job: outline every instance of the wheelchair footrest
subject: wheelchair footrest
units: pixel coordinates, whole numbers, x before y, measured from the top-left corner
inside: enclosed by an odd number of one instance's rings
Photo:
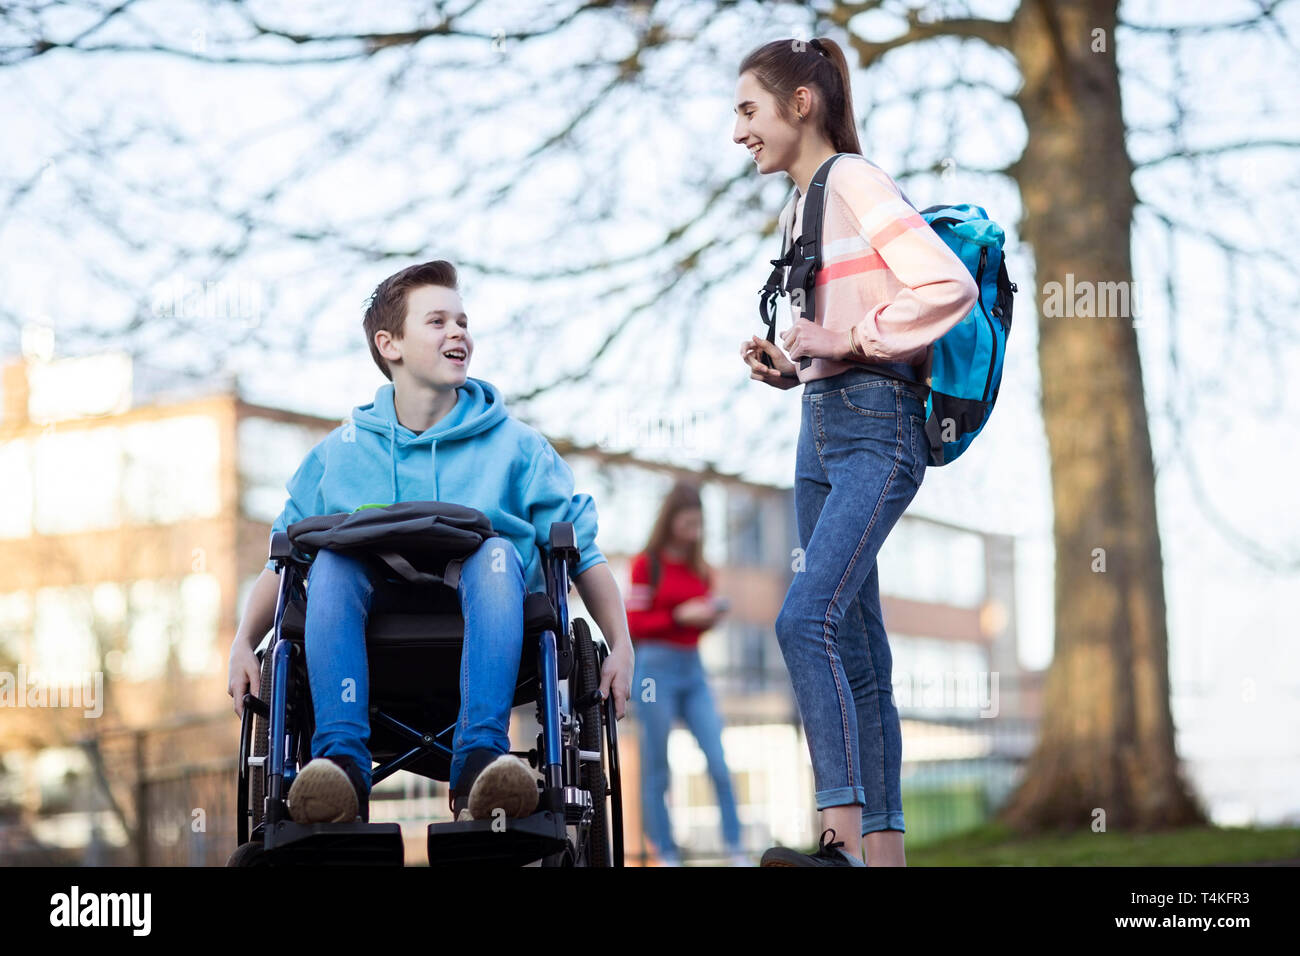
[[[527,817],[492,819],[429,824],[427,841],[429,866],[476,864],[508,866],[522,866],[563,850],[567,843],[567,832],[563,815],[548,811],[539,811]]]
[[[297,864],[314,865],[404,866],[405,852],[400,825],[396,823],[322,823],[303,825],[288,821],[283,821],[265,829],[263,845],[273,865]]]

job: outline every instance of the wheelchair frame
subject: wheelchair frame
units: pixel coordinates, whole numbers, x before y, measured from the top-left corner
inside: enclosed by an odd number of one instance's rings
[[[603,639],[595,641],[583,619],[570,620],[567,596],[571,588],[569,569],[579,558],[572,523],[556,522],[550,527],[549,550],[541,549],[547,591],[527,594],[525,636],[537,631],[537,708],[540,730],[536,748],[523,755],[543,776],[537,810],[529,817],[427,824],[430,866],[482,862],[516,865],[541,861],[541,866],[624,866],[623,819],[614,697],[600,701],[599,672],[610,651]],[[269,559],[275,561],[280,583],[270,645],[270,699],[244,694],[241,727],[237,812],[237,849],[229,865],[273,865],[281,863],[339,863],[403,865],[405,849],[398,823],[296,824],[289,818],[286,799],[290,783],[309,756],[314,716],[309,703],[290,699],[291,683],[307,690],[305,645],[283,636],[284,615],[293,594],[306,601],[305,579],[310,563],[291,543],[287,533],[272,534]],[[438,733],[421,732],[372,704],[369,717],[409,745],[407,751],[372,769],[372,786],[434,751],[450,758],[451,748],[439,740],[455,731],[455,722]],[[260,768],[263,784],[262,819],[256,822],[250,799],[254,768]],[[254,736],[258,716],[268,725],[264,756],[254,754]],[[601,747],[595,751],[581,749],[582,736]],[[310,722],[291,710],[305,708]],[[601,725],[595,734],[587,726],[594,721]],[[601,846],[593,845],[592,833],[599,835]],[[606,793],[613,813],[606,814]]]

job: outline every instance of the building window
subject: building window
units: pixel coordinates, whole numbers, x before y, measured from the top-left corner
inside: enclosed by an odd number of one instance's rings
[[[970,718],[978,716],[997,703],[998,686],[990,672],[990,663],[987,649],[979,645],[918,636],[890,634],[893,663],[891,677],[895,703],[900,712],[910,717],[949,718]]]
[[[104,668],[111,676],[120,673],[123,665],[127,615],[127,595],[121,584],[113,582],[104,582],[95,586],[92,592],[91,600],[96,627],[99,631]]]
[[[5,507],[0,510],[0,538],[16,539],[29,537],[32,532],[33,489],[29,444],[24,438],[0,444],[0,487],[5,488]]]
[[[129,611],[126,653],[123,663],[123,676],[130,681],[147,680],[162,676],[167,662],[174,624],[177,618],[176,597],[174,590],[157,581],[139,580],[129,584]]]
[[[220,507],[219,479],[220,439],[217,420],[207,416],[182,416],[132,424],[122,429],[122,445],[124,461],[123,493],[127,520],[144,523],[166,523],[217,515]]]
[[[732,563],[739,566],[751,566],[765,562],[762,501],[743,492],[730,495],[727,502],[730,513],[726,528],[729,532],[728,552],[732,557]]]
[[[704,483],[699,486],[702,509],[703,556],[706,562],[715,567],[726,564],[729,559],[729,530],[728,493],[725,487],[716,483]]]
[[[217,653],[217,631],[220,614],[220,586],[216,576],[206,573],[186,575],[180,582],[180,616],[177,652],[181,670],[191,674],[203,674],[215,672],[220,663]]]
[[[14,592],[0,595],[0,669],[13,672],[26,655],[26,647],[32,624],[32,600],[26,592]]]
[[[85,751],[75,747],[43,749],[33,760],[34,775],[39,789],[42,814],[51,814],[75,809],[79,793],[79,783],[90,771]]]
[[[878,555],[880,593],[923,602],[939,603],[962,607],[976,607],[984,601],[986,590],[986,575],[983,537],[975,532],[967,532],[904,516],[887,537]]]
[[[746,622],[734,621],[722,625],[705,635],[699,645],[702,664],[718,696],[740,695],[763,692],[788,685],[787,673],[771,628]]]
[[[34,474],[35,500],[34,515],[36,530],[42,534],[60,534],[119,527],[121,520],[120,510],[122,469],[121,435],[118,428],[106,426],[96,428],[62,429],[55,427],[35,439]]]
[[[243,491],[241,505],[243,513],[254,520],[272,524],[283,510],[287,496],[286,484],[310,452],[328,432],[321,429],[259,417],[249,417],[241,420],[237,427],[238,462]]]
[[[39,670],[52,687],[66,678],[79,680],[85,674],[99,669],[99,644],[94,628],[94,617],[90,592],[84,587],[40,588],[36,592],[32,670]]]

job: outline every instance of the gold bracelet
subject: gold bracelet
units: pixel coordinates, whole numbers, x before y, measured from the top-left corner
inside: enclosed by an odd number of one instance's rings
[[[857,339],[856,332],[856,326],[851,326],[850,331],[850,340],[852,353],[865,360],[866,356]]]

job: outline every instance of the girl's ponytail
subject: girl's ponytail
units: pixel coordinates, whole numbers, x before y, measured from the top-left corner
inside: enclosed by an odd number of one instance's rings
[[[814,110],[814,117],[825,137],[837,152],[862,154],[852,105],[850,76],[847,60],[840,46],[829,38],[816,38],[810,41],[792,40],[774,40],[753,50],[741,61],[737,76],[751,70],[761,86],[773,95],[782,118],[793,125],[797,121],[788,107],[794,92],[800,86],[815,87],[821,94],[822,108]]]
[[[833,66],[838,79],[837,91],[827,96],[827,107],[823,128],[827,138],[838,152],[861,154],[851,96],[851,83],[848,62],[840,46],[829,38],[818,38],[811,41],[811,45],[820,50]]]

